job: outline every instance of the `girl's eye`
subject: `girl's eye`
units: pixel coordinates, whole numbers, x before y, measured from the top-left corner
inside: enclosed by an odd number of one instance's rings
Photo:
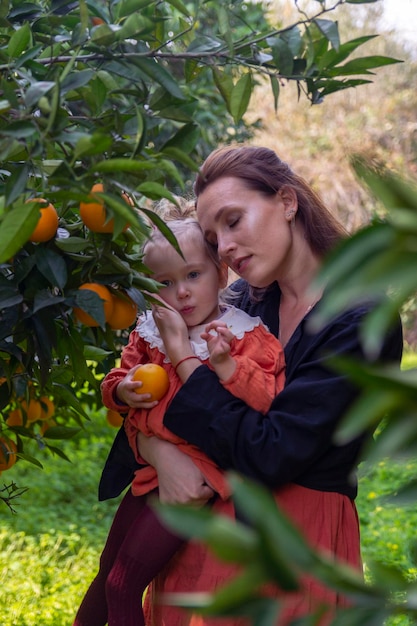
[[[188,274],[188,275],[190,279],[195,279],[199,277],[200,276],[200,272],[196,271],[193,271]]]
[[[160,282],[164,287],[168,287],[172,285],[172,281],[171,281],[167,279],[168,280],[162,280],[157,282]]]

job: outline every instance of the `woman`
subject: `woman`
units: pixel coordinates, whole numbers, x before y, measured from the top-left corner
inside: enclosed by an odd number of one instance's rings
[[[309,186],[269,149],[243,146],[223,148],[212,153],[203,164],[195,185],[197,214],[207,241],[216,247],[220,256],[242,279],[236,283],[238,305],[252,315],[259,315],[285,347],[286,381],[284,389],[264,416],[234,398],[219,385],[214,374],[190,358],[181,369],[183,386],[173,401],[165,417],[164,424],[177,435],[198,446],[223,469],[234,469],[269,486],[274,492],[277,502],[287,513],[313,546],[328,553],[356,568],[361,569],[358,520],[354,501],[357,490],[355,472],[365,435],[343,445],[335,445],[332,436],[340,420],[359,392],[346,378],[330,369],[327,358],[336,354],[365,359],[359,337],[361,324],[372,305],[363,303],[340,315],[317,333],[309,330],[308,320],[322,293],[311,288],[324,257],[346,234]],[[211,591],[233,575],[233,568],[215,562],[203,546],[191,541],[155,580],[148,598],[148,626],[191,626],[244,623],[237,620],[209,621],[159,604],[157,594],[161,592]],[[202,478],[168,443],[157,439],[140,437],[138,443],[141,456],[158,470],[161,501],[202,503],[213,494]],[[302,592],[282,595],[283,605],[279,620],[281,626],[300,616],[313,613],[322,603],[331,608],[345,606],[348,601],[310,577],[304,577]],[[159,327],[171,361],[175,363],[191,354],[188,336],[180,317],[173,315]],[[401,329],[399,324],[382,345],[380,361],[400,361],[402,349]],[[115,463],[122,447],[116,445],[103,474],[102,493],[118,491],[111,477],[121,466]],[[217,501],[213,507],[220,513],[234,516],[232,502]]]

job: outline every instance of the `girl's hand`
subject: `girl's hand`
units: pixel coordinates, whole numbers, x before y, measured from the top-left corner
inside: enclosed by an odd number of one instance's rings
[[[205,326],[205,331],[200,335],[207,343],[208,349],[210,353],[210,361],[213,366],[223,363],[229,359],[231,344],[235,336],[229,329],[226,324],[227,323],[218,320],[214,320]]]
[[[192,504],[198,506],[202,506],[214,495],[214,491],[205,482],[204,476],[191,459],[178,449],[175,445],[155,437],[147,437],[139,433],[137,439],[138,452],[142,458],[156,469],[158,475],[159,489],[159,498],[162,503],[175,504]]]
[[[191,351],[191,348],[188,336],[188,329],[180,313],[167,305],[160,306],[153,304],[152,311],[155,323],[159,331],[168,356],[173,363],[179,361],[183,356]]]
[[[133,374],[142,366],[140,365],[133,367],[119,383],[116,390],[116,395],[121,402],[129,407],[143,409],[150,409],[157,405],[159,401],[150,401],[151,394],[141,394],[134,390],[141,388],[142,382],[133,379]]]

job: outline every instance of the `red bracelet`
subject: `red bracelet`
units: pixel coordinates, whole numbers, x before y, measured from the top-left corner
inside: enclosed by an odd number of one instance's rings
[[[174,368],[175,372],[177,372],[177,368],[183,363],[188,360],[193,359],[201,360],[196,356],[194,355],[190,355],[186,357],[185,357],[178,362]]]

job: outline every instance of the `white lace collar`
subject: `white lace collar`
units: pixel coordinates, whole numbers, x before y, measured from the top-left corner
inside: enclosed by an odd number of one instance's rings
[[[227,305],[222,305],[223,312],[220,319],[225,322],[236,338],[241,339],[244,335],[263,323],[259,317],[252,317],[243,311],[233,306]],[[143,339],[149,343],[151,348],[157,348],[165,357],[163,362],[171,362],[166,353],[165,348],[156,325],[151,310],[139,316],[137,325],[135,330]],[[202,360],[208,359],[209,355],[206,341],[202,339],[200,335],[204,331],[205,323],[191,328],[189,332],[190,341],[194,354]]]

